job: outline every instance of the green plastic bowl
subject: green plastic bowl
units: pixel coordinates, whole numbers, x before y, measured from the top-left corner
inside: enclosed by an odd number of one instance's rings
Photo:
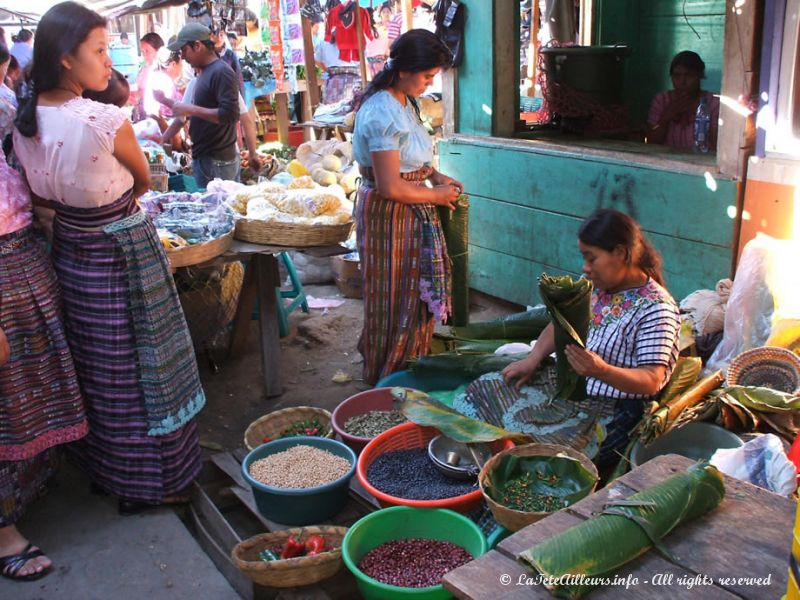
[[[361,593],[366,600],[404,600],[408,598],[430,600],[452,598],[451,594],[440,585],[422,588],[399,587],[382,583],[366,575],[358,569],[358,564],[366,553],[386,542],[400,539],[421,538],[452,542],[464,548],[476,558],[488,551],[488,544],[479,527],[467,517],[447,509],[427,509],[399,506],[379,510],[364,517],[351,526],[342,542],[342,555],[345,565],[355,576]]]
[[[286,525],[306,525],[318,523],[336,514],[343,509],[348,499],[350,481],[356,470],[356,455],[350,448],[341,442],[332,439],[306,436],[300,436],[275,440],[259,446],[250,452],[245,458],[242,464],[242,472],[245,479],[251,486],[258,510],[267,519]],[[266,485],[252,478],[249,472],[249,466],[255,461],[298,445],[311,446],[325,450],[350,461],[351,467],[348,473],[338,479],[324,485],[310,488],[280,488]]]

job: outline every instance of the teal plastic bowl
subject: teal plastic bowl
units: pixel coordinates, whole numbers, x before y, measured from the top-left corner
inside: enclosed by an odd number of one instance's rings
[[[447,509],[427,509],[399,506],[379,510],[364,517],[351,526],[342,542],[342,555],[345,565],[355,576],[361,593],[366,600],[439,600],[453,597],[441,584],[423,588],[412,588],[395,586],[382,583],[368,576],[359,570],[357,565],[366,553],[386,542],[402,539],[419,538],[452,542],[464,548],[475,558],[487,552],[488,544],[478,525],[465,516]]]
[[[464,377],[456,374],[448,373],[440,373],[428,375],[423,375],[415,374],[407,370],[403,370],[391,374],[383,378],[376,383],[375,387],[405,387],[425,392],[445,390],[453,390],[466,383],[470,383],[474,378]]]
[[[343,509],[348,499],[350,481],[356,470],[356,455],[350,448],[341,442],[332,439],[306,436],[276,439],[258,447],[248,454],[242,464],[242,472],[245,479],[251,486],[258,510],[266,519],[288,525],[307,525],[321,522],[334,515]],[[321,486],[309,488],[280,488],[266,485],[252,478],[249,472],[250,465],[255,461],[298,445],[311,446],[325,450],[350,461],[351,467],[345,476]]]

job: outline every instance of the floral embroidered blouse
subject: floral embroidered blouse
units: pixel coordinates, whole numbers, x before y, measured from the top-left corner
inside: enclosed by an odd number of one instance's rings
[[[0,236],[6,235],[19,230],[31,224],[32,220],[32,208],[29,192],[23,177],[6,162],[4,153],[0,149]],[[0,141],[11,132],[16,113],[15,108],[10,103],[0,100]]]
[[[611,294],[597,288],[592,295],[592,313],[586,347],[596,353],[607,363],[621,368],[632,368],[648,365],[663,365],[668,367],[662,385],[667,382],[677,361],[679,350],[679,339],[680,321],[678,307],[667,290],[649,278],[645,285]],[[587,395],[594,397],[645,399],[647,396],[624,393],[595,378],[587,378]]]

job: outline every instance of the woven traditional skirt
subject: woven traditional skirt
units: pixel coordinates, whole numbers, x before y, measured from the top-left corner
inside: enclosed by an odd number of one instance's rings
[[[166,259],[153,224],[140,213],[129,196],[96,210],[58,206],[54,230],[53,259],[62,290],[67,334],[87,406],[90,434],[76,446],[77,457],[94,482],[120,498],[156,503],[185,489],[199,472],[201,455],[196,424],[191,418],[205,404],[191,342]]]
[[[372,385],[382,378],[405,367],[408,359],[428,354],[435,324],[449,313],[450,299],[450,268],[437,211],[430,205],[409,205],[382,198],[367,181],[360,189],[356,209],[357,243],[360,259],[364,301],[364,323],[358,347],[364,359],[363,379]],[[402,173],[408,181],[422,185],[430,172]],[[431,296],[430,287],[439,288],[440,292]],[[424,239],[433,237],[433,244],[426,244]],[[426,269],[426,265],[434,265],[432,269]]]
[[[0,461],[0,528],[16,524],[26,511],[29,505],[44,493],[47,480],[56,472],[61,454],[58,448],[49,448],[31,458],[18,461]]]

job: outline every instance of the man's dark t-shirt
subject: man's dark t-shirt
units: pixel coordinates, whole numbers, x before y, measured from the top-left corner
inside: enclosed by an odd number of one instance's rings
[[[203,68],[194,87],[193,104],[204,108],[219,109],[220,124],[216,124],[198,117],[190,117],[189,133],[193,143],[192,158],[208,157],[223,161],[233,160],[236,156],[236,125],[239,118],[238,89],[238,81],[232,69],[221,60],[216,60]]]

